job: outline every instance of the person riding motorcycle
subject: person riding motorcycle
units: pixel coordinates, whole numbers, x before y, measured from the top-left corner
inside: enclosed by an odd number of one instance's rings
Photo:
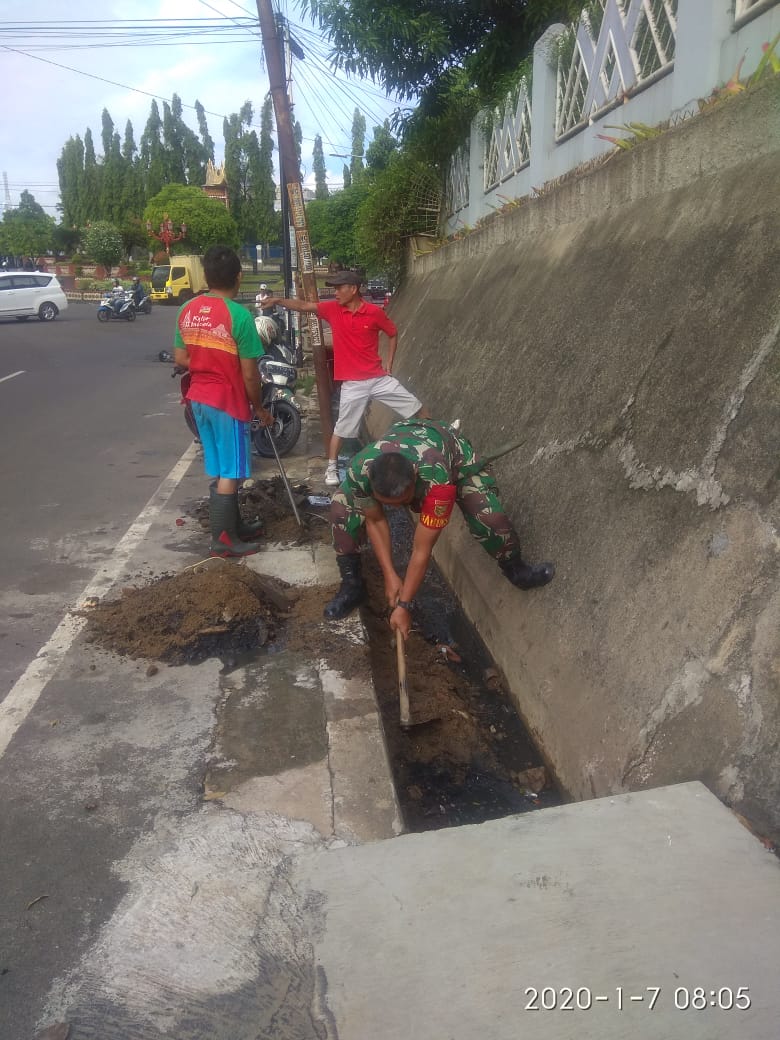
[[[132,280],[131,295],[134,303],[136,307],[139,307],[146,294],[138,276],[134,276]]]
[[[110,300],[111,306],[117,316],[119,315],[120,310],[126,299],[126,292],[124,288],[121,284],[118,279],[114,279],[114,284],[111,290],[111,296]]]

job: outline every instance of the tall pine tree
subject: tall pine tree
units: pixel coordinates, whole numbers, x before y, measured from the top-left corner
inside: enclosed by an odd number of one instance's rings
[[[313,170],[315,178],[315,198],[320,199],[324,199],[329,197],[329,191],[327,183],[327,172],[322,144],[322,139],[320,135],[316,135],[315,138],[313,152]]]

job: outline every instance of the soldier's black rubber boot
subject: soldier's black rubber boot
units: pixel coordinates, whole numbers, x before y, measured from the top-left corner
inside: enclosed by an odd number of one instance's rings
[[[533,565],[525,563],[519,555],[508,561],[504,561],[499,564],[500,568],[511,583],[521,589],[528,590],[546,585],[553,580],[555,572],[554,564],[547,562]]]
[[[345,617],[366,598],[367,593],[366,586],[363,580],[360,556],[355,553],[337,556],[337,563],[341,576],[341,585],[335,596],[325,607],[323,612],[325,617],[330,620],[338,620]]]
[[[226,558],[248,556],[261,550],[261,544],[256,542],[244,542],[239,538],[237,529],[238,519],[238,498],[237,493],[224,495],[213,491],[210,500],[210,525],[212,538],[210,550],[210,555]]]
[[[259,519],[255,522],[244,521],[241,516],[239,508],[236,530],[238,536],[241,541],[250,542],[254,539],[259,537],[265,533],[265,524],[263,520]],[[216,480],[209,485],[210,493],[210,500],[212,500],[217,493],[216,488]]]

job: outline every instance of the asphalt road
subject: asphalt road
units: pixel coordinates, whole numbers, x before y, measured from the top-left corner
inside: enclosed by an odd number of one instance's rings
[[[0,1040],[30,1040],[53,979],[70,967],[124,890],[112,867],[161,807],[170,808],[169,784],[176,792],[174,811],[193,799],[196,786],[188,725],[202,742],[210,724],[210,706],[197,682],[192,684],[204,706],[188,701],[172,725],[169,705],[182,699],[174,687],[137,689],[137,663],[88,660],[77,644],[68,658],[51,650],[50,638],[97,574],[115,567],[115,548],[159,489],[193,441],[183,421],[177,384],[157,352],[171,348],[176,309],[161,307],[131,323],[98,324],[95,305],[77,303],[53,323],[0,321],[0,426],[5,447],[0,462],[3,490],[0,508],[3,549],[0,558],[0,730],[19,721],[23,724],[8,745],[0,744]],[[13,707],[34,663],[57,659],[60,664],[27,714]],[[155,736],[173,725],[177,740],[155,755]],[[132,747],[131,726],[138,725],[140,750]],[[202,470],[189,478],[201,488]],[[154,807],[143,797],[154,791]]]
[[[104,326],[96,321],[96,305],[75,303],[54,322],[0,320],[0,428],[4,449],[0,457],[2,551],[0,560],[0,702],[90,580],[100,561],[106,558],[191,440],[182,418],[177,384],[157,358],[158,351],[171,348],[176,309],[161,307],[131,323],[116,321]]]

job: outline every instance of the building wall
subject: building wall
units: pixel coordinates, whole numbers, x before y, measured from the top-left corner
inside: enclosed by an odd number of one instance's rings
[[[524,434],[526,446],[494,464],[505,501],[531,560],[553,559],[558,567],[553,585],[526,594],[511,587],[456,521],[437,545],[437,560],[505,675],[511,694],[566,791],[577,799],[697,778],[775,837],[780,836],[780,507],[780,294],[780,76],[758,89],[718,106],[522,207],[498,215],[481,230],[417,259],[389,312],[402,331],[395,371],[440,418],[462,418],[464,431],[485,452]],[[390,416],[379,408],[371,412],[371,432],[380,433]]]

